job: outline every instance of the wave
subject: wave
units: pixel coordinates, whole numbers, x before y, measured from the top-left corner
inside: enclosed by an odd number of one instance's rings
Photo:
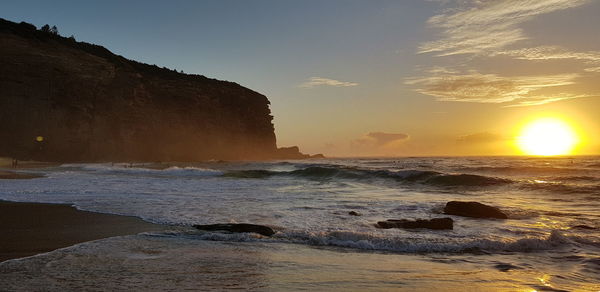
[[[289,171],[273,171],[260,169],[229,171],[224,174],[225,177],[242,178],[267,178],[275,176],[282,176],[297,177],[321,181],[335,179],[364,180],[374,180],[379,179],[410,183],[420,183],[433,186],[458,187],[489,186],[511,183],[512,181],[507,179],[477,175],[469,174],[447,174],[434,171],[420,170],[404,170],[398,171],[362,169],[350,167],[336,166],[311,166],[306,168]]]
[[[478,175],[466,174],[459,174],[455,175],[442,175],[433,177],[427,180],[427,183],[435,185],[448,186],[490,186],[494,185],[507,184],[512,182],[511,180],[500,178],[490,177]]]
[[[544,237],[526,237],[512,240],[478,239],[468,240],[451,238],[429,239],[408,239],[404,237],[386,237],[370,233],[364,233],[348,231],[315,232],[299,231],[285,231],[276,233],[273,237],[265,237],[255,234],[245,234],[241,233],[233,234],[217,232],[197,232],[193,234],[189,233],[185,235],[200,240],[245,242],[250,241],[259,241],[301,244],[316,246],[330,246],[375,251],[381,251],[403,253],[478,253],[483,252],[487,253],[502,252],[536,252],[556,249],[571,245],[583,244],[597,246],[599,242],[579,237],[565,235],[554,229],[550,234]]]
[[[519,188],[527,190],[540,190],[549,191],[554,193],[575,194],[596,194],[600,193],[600,185],[585,185],[569,184],[558,182],[535,182],[531,182],[525,183]]]
[[[470,172],[475,172],[496,173],[510,175],[523,175],[525,174],[530,175],[535,174],[539,175],[563,173],[564,174],[587,172],[591,170],[583,168],[567,167],[543,166],[480,166],[478,167],[465,167],[457,168],[458,171],[472,173]]]
[[[163,165],[141,165],[131,166],[128,164],[67,164],[60,167],[66,170],[74,169],[103,174],[118,174],[141,175],[147,175],[184,176],[216,176],[224,174],[221,171],[212,169],[195,167],[161,166]]]
[[[224,173],[223,175],[224,177],[239,178],[266,178],[274,175],[277,173],[274,171],[260,169],[256,169],[258,170],[247,170],[229,171]]]

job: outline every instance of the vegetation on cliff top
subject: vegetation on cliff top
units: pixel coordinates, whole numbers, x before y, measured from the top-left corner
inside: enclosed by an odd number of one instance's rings
[[[188,74],[164,67],[160,67],[154,64],[152,65],[128,59],[122,56],[113,53],[102,46],[85,42],[76,41],[74,36],[68,37],[64,37],[60,35],[56,26],[51,27],[47,24],[38,30],[36,26],[26,22],[16,23],[0,18],[0,32],[9,32],[20,36],[26,38],[34,39],[45,42],[50,40],[58,42],[62,45],[68,46],[105,59],[116,65],[126,65],[134,67],[135,70],[148,74],[152,74],[156,77],[167,79],[183,79],[192,80],[196,82],[218,81],[242,86],[235,82],[219,80],[196,74]]]

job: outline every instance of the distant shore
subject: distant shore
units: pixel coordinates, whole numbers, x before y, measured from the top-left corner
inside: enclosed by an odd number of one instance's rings
[[[3,234],[0,244],[0,262],[12,259],[30,256],[73,245],[78,243],[110,237],[164,230],[165,226],[146,222],[138,218],[125,216],[98,213],[78,210],[69,205],[57,204],[27,203],[20,203],[4,201],[0,201],[0,228]]]

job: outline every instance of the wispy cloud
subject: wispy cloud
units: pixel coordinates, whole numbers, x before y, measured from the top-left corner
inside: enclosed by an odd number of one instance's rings
[[[589,68],[588,68],[583,69],[587,72],[595,72],[600,73],[600,67],[591,67]]]
[[[409,134],[399,133],[371,132],[359,138],[355,139],[350,142],[351,151],[356,154],[369,155],[386,155],[393,154],[398,151],[405,141],[409,139]]]
[[[600,51],[577,52],[571,51],[555,46],[539,46],[539,47],[516,49],[512,50],[500,51],[493,53],[492,56],[504,55],[523,60],[562,60],[568,59],[575,60],[581,60],[593,64],[600,63]]]
[[[482,53],[494,51],[528,38],[518,24],[530,20],[536,16],[552,12],[580,6],[591,1],[589,0],[508,0],[504,1],[473,1],[458,11],[441,14],[432,17],[427,21],[431,26],[441,29],[442,39],[425,43],[418,48],[420,53],[438,52],[438,56],[473,53]]]
[[[523,23],[544,14],[581,6],[593,0],[439,0],[446,4],[451,3],[456,6],[428,19],[429,25],[440,30],[440,39],[424,43],[419,47],[418,54],[434,53],[434,58],[443,58],[461,64],[460,69],[441,67],[434,67],[424,72],[422,77],[407,78],[406,84],[414,85],[417,92],[435,97],[441,101],[473,102],[484,103],[507,103],[503,106],[525,106],[538,105],[563,100],[600,95],[592,92],[573,92],[574,89],[593,88],[577,83],[590,82],[585,78],[580,78],[600,71],[600,51],[573,51],[557,46],[544,45],[530,46],[533,42],[521,27]],[[554,60],[568,61],[571,66],[564,66],[564,72],[547,75],[523,76],[507,76],[512,74],[498,74],[489,66],[484,70],[476,70],[482,62],[498,62],[499,57],[508,57],[513,60],[523,60],[540,62]]]
[[[488,132],[479,132],[481,133],[477,133],[461,136],[457,138],[457,142],[461,143],[474,144],[491,143],[504,140],[506,139],[503,136],[496,134]]]
[[[299,87],[304,88],[312,88],[320,86],[346,87],[358,86],[360,84],[353,82],[340,81],[338,80],[320,77],[310,77],[307,81],[299,85]]]
[[[550,97],[545,94],[536,94],[537,90],[550,87],[557,87],[574,84],[574,80],[579,76],[576,74],[566,74],[542,76],[528,76],[504,77],[493,74],[482,74],[476,71],[470,71],[465,73],[445,74],[447,73],[435,74],[430,76],[408,79],[406,83],[412,85],[417,85],[421,88],[416,89],[417,92],[436,97],[441,101],[477,102],[482,103],[503,103],[515,101],[521,103],[525,102],[529,105],[546,103],[550,101],[556,101],[562,99],[567,99],[567,95]],[[574,96],[568,94],[568,98],[574,98]]]

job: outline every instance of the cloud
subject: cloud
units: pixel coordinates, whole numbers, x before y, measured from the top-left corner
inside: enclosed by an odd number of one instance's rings
[[[588,68],[584,69],[584,71],[589,72],[595,72],[600,73],[600,67],[590,67],[592,68]]]
[[[528,76],[506,77],[499,76],[495,74],[482,74],[476,71],[472,70],[466,73],[444,73],[434,74],[430,76],[413,78],[407,80],[405,84],[421,86],[415,91],[428,95],[433,96],[442,101],[474,102],[485,103],[499,103],[516,102],[529,105],[541,104],[559,100],[580,97],[568,93],[551,96],[535,93],[541,89],[551,87],[557,87],[574,84],[576,78],[580,76],[576,74],[565,74],[541,76]]]
[[[490,143],[505,140],[501,135],[499,135],[487,132],[479,132],[481,133],[476,133],[458,137],[456,142],[470,144],[475,144]]]
[[[299,85],[299,87],[304,88],[313,88],[319,86],[323,86],[344,87],[348,87],[357,86],[360,84],[353,82],[348,82],[331,79],[327,78],[317,77],[310,77],[307,81]]]
[[[538,46],[540,47],[527,48],[501,51],[493,53],[492,56],[504,55],[523,60],[558,60],[562,59],[581,60],[591,64],[600,64],[600,51],[576,52],[566,50],[556,46]]]
[[[483,103],[507,103],[503,106],[530,106],[571,99],[600,95],[596,92],[590,92],[590,78],[581,78],[600,71],[600,51],[573,51],[554,45],[522,46],[518,45],[534,43],[520,26],[524,23],[541,15],[581,6],[592,2],[592,0],[440,0],[442,5],[454,5],[428,20],[429,25],[440,30],[440,39],[421,44],[417,53],[435,53],[434,57],[443,59],[459,65],[454,68],[442,67],[433,67],[424,73],[424,76],[405,79],[406,84],[415,85],[415,91],[435,97],[440,101],[472,102]],[[489,70],[495,62],[503,62],[498,68],[508,68],[512,60],[521,60],[541,62],[552,60],[562,60],[571,66],[560,66],[563,71],[548,75],[522,76],[506,76],[510,73],[500,74]],[[488,64],[485,74],[476,68],[482,64]],[[514,68],[521,68],[521,63]]]
[[[393,142],[401,140],[405,140],[409,138],[409,135],[401,133],[393,133],[375,132],[371,132],[366,135],[365,138],[369,140],[375,141],[377,145],[384,145]]]
[[[419,53],[426,53],[437,52],[439,56],[444,56],[460,54],[478,54],[495,51],[522,40],[529,39],[518,25],[539,15],[580,6],[590,2],[592,0],[506,0],[504,1],[473,1],[461,8],[431,17],[428,22],[431,26],[441,29],[442,39],[424,43],[419,47]]]
[[[402,133],[371,132],[357,139],[352,140],[350,144],[352,152],[359,154],[380,155],[394,154],[403,143],[409,139],[409,135]]]

